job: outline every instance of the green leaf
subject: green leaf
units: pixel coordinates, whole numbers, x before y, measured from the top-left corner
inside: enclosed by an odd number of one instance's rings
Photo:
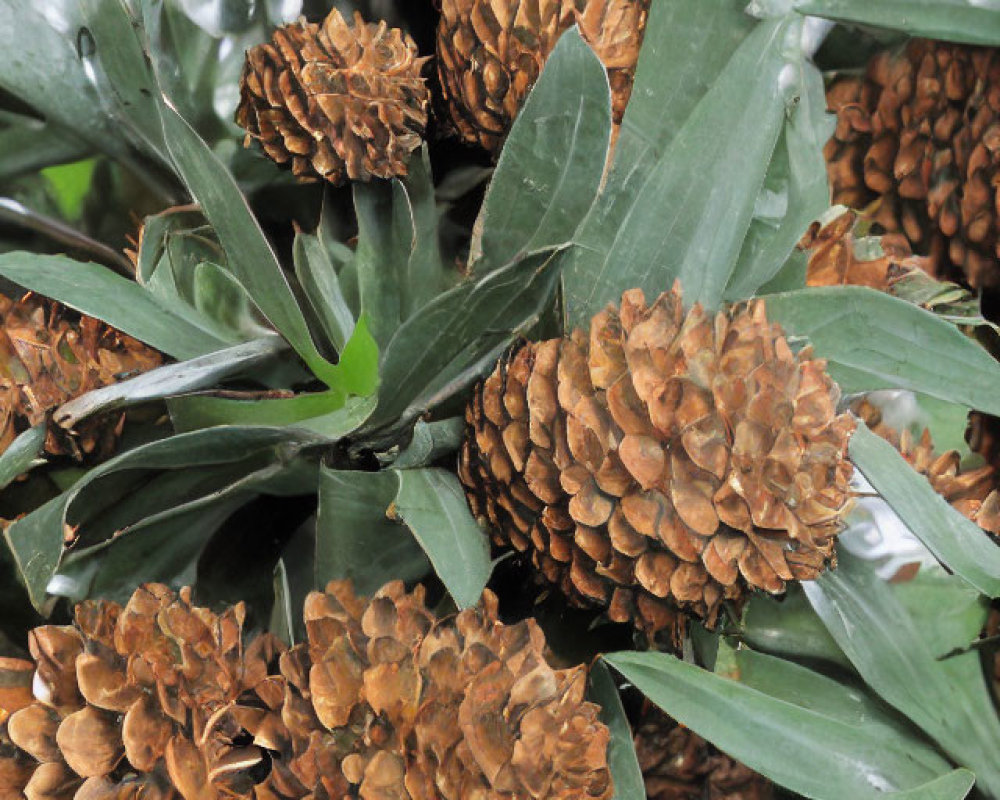
[[[886,792],[914,788],[933,780],[949,768],[942,758],[937,769],[930,769],[911,755],[912,737],[891,736],[884,725],[872,725],[847,714],[848,705],[840,706],[825,702],[814,709],[809,705],[814,699],[839,690],[832,680],[801,668],[795,668],[796,686],[796,702],[774,697],[759,690],[712,673],[663,653],[618,652],[603,658],[664,711],[735,758],[787,788],[818,800],[842,800],[846,797],[873,800],[884,797]],[[844,697],[849,690],[839,687]]]
[[[589,674],[590,684],[590,697],[601,706],[601,721],[609,728],[611,735],[608,753],[608,760],[614,788],[614,800],[646,800],[646,793],[643,777],[634,748],[632,733],[613,677],[605,664],[598,660],[592,666]]]
[[[9,123],[0,129],[0,181],[7,182],[26,173],[32,173],[53,165],[74,162],[88,155],[92,148],[86,142],[52,123],[45,123],[33,118],[12,115],[5,113],[2,118]]]
[[[0,275],[26,288],[52,298],[80,312],[99,319],[161,351],[178,359],[191,358],[221,349],[229,344],[208,331],[193,324],[189,318],[182,318],[160,303],[146,290],[134,282],[116,275],[105,267],[89,262],[80,262],[63,256],[18,252],[0,254]]]
[[[762,21],[744,41],[657,160],[638,178],[623,188],[609,179],[609,204],[597,202],[574,239],[581,246],[569,252],[563,280],[568,328],[586,325],[597,311],[629,288],[642,288],[649,298],[669,289],[675,278],[681,281],[687,303],[701,302],[710,309],[717,306],[739,258],[773,151],[784,123],[787,104],[801,92],[801,18]],[[662,82],[673,80],[668,70],[664,70]],[[686,58],[691,46],[686,45],[679,52]]]
[[[164,398],[213,386],[238,374],[252,374],[254,370],[288,353],[290,349],[287,343],[278,336],[272,334],[266,337],[215,351],[206,355],[157,368],[131,379],[97,389],[80,396],[59,407],[54,414],[55,422],[70,429],[84,419],[97,413],[119,409],[152,400]]]
[[[465,428],[465,420],[461,417],[453,417],[428,423],[421,420],[416,421],[413,431],[413,435],[409,443],[392,462],[392,466],[397,469],[403,469],[427,466],[434,461],[449,453],[455,453],[459,448]]]
[[[1000,6],[997,0],[880,0],[873,2],[866,0],[794,0],[793,5],[800,13],[829,18],[842,22],[863,24],[905,32],[909,35],[982,45],[1000,46],[1000,26],[997,22]]]
[[[809,338],[818,356],[827,360],[829,372],[847,394],[886,388],[910,389],[1000,416],[1000,365],[977,343],[931,313],[898,299],[866,287],[838,286],[806,289],[767,296],[766,303],[768,317],[782,325],[786,334]]]
[[[973,769],[985,793],[996,792],[1000,786],[1000,723],[994,713],[984,713],[988,695],[981,672],[963,675],[961,681],[933,656],[917,625],[887,587],[865,563],[842,552],[838,569],[826,572],[817,580],[803,584],[806,594],[817,613],[864,680],[884,700],[906,715],[959,764]]]
[[[427,574],[429,567],[426,555],[407,527],[388,518],[386,513],[396,496],[399,486],[398,476],[391,472],[365,472],[354,470],[337,470],[321,467],[319,482],[319,508],[316,523],[315,562],[315,586],[320,589],[333,579],[351,579],[358,593],[371,595],[389,580],[400,579],[406,581],[416,580]]]
[[[273,585],[274,601],[267,630],[274,635],[281,641],[291,646],[295,646],[295,618],[297,614],[292,605],[292,594],[284,558],[279,558],[274,568]]]
[[[900,517],[907,526],[943,564],[987,596],[1000,596],[1000,550],[984,531],[953,508],[933,489],[927,479],[911,468],[894,447],[860,423],[849,443],[850,458],[874,488]]]
[[[229,172],[187,122],[165,101],[158,105],[167,147],[178,171],[192,195],[201,206],[216,231],[228,258],[229,267],[263,314],[288,341],[317,377],[325,382],[334,380],[334,366],[319,353],[312,339],[304,317],[273,251]]]
[[[399,489],[389,514],[409,527],[427,554],[437,573],[460,609],[477,605],[491,571],[489,540],[471,515],[461,486],[455,474],[441,469],[398,470]]]
[[[600,154],[607,152],[610,135],[610,91],[603,65],[575,28],[562,35],[519,114],[506,140],[480,212],[472,245],[471,268],[481,275],[512,261],[521,254],[569,241],[597,193],[604,167]]]
[[[96,158],[87,159],[46,168],[40,172],[51,185],[62,216],[70,221],[80,218],[84,199],[91,187],[91,181],[96,163]]]
[[[519,331],[524,331],[537,320],[550,302],[558,274],[558,267],[552,251],[542,251],[476,280],[468,281],[439,296],[400,327],[385,352],[381,367],[381,387],[378,408],[369,423],[370,428],[389,425],[404,426],[430,408],[463,388],[489,367]]]
[[[967,646],[978,637],[985,626],[989,607],[989,600],[956,575],[949,574],[943,569],[923,565],[917,575],[910,580],[889,584],[893,593],[912,618],[920,620],[920,631],[935,658],[941,658]]]
[[[45,423],[40,423],[17,436],[0,455],[0,490],[5,488],[19,477],[41,462],[39,458],[43,449],[47,433],[47,427]]]
[[[343,296],[335,269],[325,249],[317,236],[300,232],[295,237],[293,249],[295,272],[317,320],[331,347],[339,353],[344,347],[354,329],[355,320]]]

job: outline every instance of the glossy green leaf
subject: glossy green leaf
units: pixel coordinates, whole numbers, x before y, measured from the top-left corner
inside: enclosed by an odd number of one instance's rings
[[[669,288],[675,279],[680,279],[687,303],[701,302],[711,309],[717,306],[738,260],[773,152],[784,123],[787,105],[800,93],[801,35],[802,20],[792,17],[760,22],[736,50],[729,62],[654,163],[624,190],[610,182],[607,190],[618,209],[597,202],[574,239],[580,246],[568,252],[563,281],[568,328],[585,325],[597,311],[629,288],[642,288],[650,298]],[[661,82],[673,80],[666,70]]]
[[[917,788],[941,776],[949,767],[942,758],[938,770],[930,769],[911,755],[911,737],[891,736],[885,726],[867,724],[865,719],[850,718],[844,707],[829,703],[809,707],[820,684],[828,692],[837,691],[831,680],[799,667],[795,673],[799,686],[795,701],[781,699],[736,681],[712,673],[663,653],[620,652],[605,656],[605,660],[663,710],[734,757],[783,786],[817,800],[842,800],[846,797],[876,800],[889,792]]]
[[[334,366],[319,353],[312,339],[304,317],[273,251],[229,172],[187,122],[167,102],[159,103],[161,121],[168,150],[180,175],[214,227],[226,252],[230,269],[264,315],[290,343],[320,380],[334,382]]]
[[[992,597],[1000,596],[1000,550],[984,531],[953,508],[933,489],[925,477],[913,470],[894,447],[860,423],[849,443],[850,458],[877,492],[881,495],[907,526],[945,566],[983,593]]]
[[[397,469],[405,469],[426,466],[447,454],[457,452],[465,429],[465,423],[463,417],[454,417],[427,423],[419,419],[414,426],[411,440],[393,461],[392,466]]]
[[[855,23],[901,31],[909,35],[982,45],[1000,46],[1000,3],[996,0],[879,0],[873,3],[866,0],[793,0],[794,7],[802,13],[834,19],[843,22]]]
[[[355,470],[336,470],[323,467],[320,471],[319,488],[319,508],[316,523],[315,558],[315,586],[320,589],[333,579],[351,579],[358,593],[371,595],[389,580],[415,581],[426,574],[430,568],[423,550],[406,526],[387,517],[387,511],[398,493],[399,481],[394,472],[366,472]]]
[[[898,299],[866,287],[840,286],[807,289],[768,296],[766,302],[768,318],[781,324],[788,335],[808,338],[815,348],[816,355],[827,360],[829,372],[846,393],[892,388],[909,389],[994,414],[1000,414],[1000,365],[977,343],[931,313]]]
[[[611,772],[614,789],[614,800],[646,800],[646,793],[643,777],[634,748],[632,732],[622,704],[614,678],[604,663],[597,660],[590,669],[589,697],[601,706],[601,721],[610,728],[611,738],[608,751],[608,764]]]
[[[477,604],[491,572],[490,549],[488,537],[479,527],[469,510],[461,485],[453,473],[436,468],[396,471],[400,486],[389,515],[406,523],[426,552],[438,575],[459,607],[467,608]]]
[[[317,320],[331,347],[339,353],[344,348],[354,329],[355,319],[343,296],[335,269],[325,249],[317,236],[300,232],[295,237],[293,252],[296,275]]]
[[[290,349],[285,340],[273,335],[216,351],[207,355],[163,366],[127,380],[91,391],[72,400],[57,409],[53,417],[58,424],[71,428],[83,419],[97,413],[120,409],[131,405],[207,388],[239,374],[251,374],[257,368],[289,353]]]
[[[471,269],[482,275],[507,263],[524,253],[569,241],[593,201],[599,187],[604,167],[600,154],[607,152],[610,135],[610,91],[603,65],[574,27],[560,38],[507,137],[483,203],[472,244]]]
[[[229,344],[206,329],[197,327],[187,318],[182,318],[158,301],[141,286],[115,274],[105,267],[89,262],[79,262],[63,256],[18,252],[0,254],[0,275],[26,288],[52,298],[82,313],[95,317],[167,354],[179,359],[191,358],[218,350]]]
[[[982,712],[988,695],[981,673],[963,674],[961,681],[955,680],[956,674],[936,660],[914,621],[881,580],[862,562],[842,552],[838,569],[824,573],[818,580],[803,584],[806,594],[817,613],[864,680],[883,699],[908,717],[960,765],[972,769],[986,794],[1000,790],[1000,723],[995,715]]]
[[[19,477],[29,471],[32,467],[41,462],[39,458],[43,449],[47,432],[47,427],[45,423],[41,423],[24,431],[14,439],[0,455],[0,491]]]

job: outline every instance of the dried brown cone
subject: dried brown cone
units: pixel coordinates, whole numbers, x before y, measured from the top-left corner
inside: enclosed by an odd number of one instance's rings
[[[915,39],[899,54],[883,52],[872,60],[864,76],[840,78],[829,87],[827,98],[830,109],[838,114],[837,129],[825,149],[833,202],[868,211],[889,234],[908,240],[916,253],[928,256],[934,277],[961,281],[975,289],[1000,287],[1000,244],[998,218],[1000,211],[1000,54],[994,49]]]
[[[429,92],[420,73],[427,59],[418,57],[415,41],[398,29],[365,22],[357,11],[351,26],[335,8],[320,25],[301,21],[276,29],[272,41],[249,49],[241,80],[241,99],[235,121],[247,130],[245,145],[257,139],[267,155],[280,164],[290,164],[293,174],[303,181],[322,179],[334,184],[406,175],[409,155],[420,146],[427,123]]]
[[[459,800],[521,798],[580,800],[611,797],[612,787],[607,762],[609,731],[598,719],[598,706],[583,700],[586,675],[583,667],[554,671],[544,659],[545,636],[532,620],[508,626],[497,621],[496,597],[486,591],[481,608],[462,611],[454,620],[437,620],[425,606],[422,586],[408,594],[400,581],[385,585],[370,601],[356,596],[348,582],[338,581],[308,597],[304,611],[309,640],[281,656],[281,672],[289,683],[282,715],[292,735],[290,749],[277,758],[267,783],[277,797],[359,797],[369,800]]]
[[[866,397],[852,403],[852,409],[872,431],[896,447],[917,472],[925,476],[935,491],[958,511],[985,530],[995,535],[1000,535],[1000,474],[995,465],[989,463],[973,469],[963,469],[961,455],[956,449],[937,455],[928,429],[917,440],[909,430],[898,431],[884,422],[881,409]]]
[[[136,798],[211,800],[228,797],[250,797],[269,760],[268,751],[281,747],[283,682],[269,672],[281,645],[267,633],[244,642],[243,627],[245,610],[241,603],[219,615],[192,605],[187,589],[176,595],[165,586],[152,584],[138,589],[124,608],[114,603],[86,602],[78,606],[74,626],[43,626],[31,632],[28,645],[35,663],[34,702],[12,713],[0,727],[0,797],[93,800]]]
[[[495,543],[530,553],[535,567],[575,603],[605,605],[612,621],[631,621],[652,634],[665,630],[676,642],[688,613],[714,626],[724,600],[739,604],[750,589],[781,593],[789,580],[811,580],[835,560],[834,540],[849,504],[852,467],[844,455],[854,423],[849,414],[836,415],[839,390],[807,348],[793,355],[778,325],[767,322],[763,301],[735,306],[712,317],[697,305],[685,315],[678,286],[647,305],[640,289],[624,293],[620,310],[611,305],[593,318],[589,337],[579,330],[568,338],[525,344],[502,360],[489,378],[477,388],[466,412],[467,430],[460,457],[460,473],[473,513],[491,527]]]
[[[643,775],[648,800],[773,800],[774,788],[770,781],[741,763],[723,753],[690,730],[681,725],[654,706],[647,703],[635,728],[634,743],[639,765]]]
[[[6,449],[17,436],[28,428],[48,420],[51,412],[61,405],[85,393],[157,367],[162,363],[162,356],[155,350],[93,318],[76,314],[56,303],[34,294],[29,294],[16,301],[0,295],[0,452]],[[119,416],[114,418],[100,417],[87,420],[72,432],[49,424],[45,447],[47,454],[102,458],[113,454],[124,418]]]
[[[537,80],[560,35],[575,24],[607,69],[612,95],[612,114],[615,131],[620,124],[629,98],[651,0],[442,0],[437,39],[438,74],[452,123],[463,140],[497,153],[532,86]]]

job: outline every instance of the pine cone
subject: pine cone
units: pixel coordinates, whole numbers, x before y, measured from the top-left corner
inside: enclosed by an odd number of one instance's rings
[[[844,455],[854,424],[850,414],[835,414],[839,391],[808,349],[793,355],[778,325],[768,323],[762,301],[737,306],[712,318],[697,305],[685,316],[678,286],[647,306],[640,289],[624,293],[620,311],[611,305],[592,320],[589,338],[578,330],[570,338],[525,344],[503,360],[476,392],[466,411],[467,430],[461,453],[460,472],[473,513],[492,526],[495,543],[530,552],[534,565],[575,603],[606,605],[611,620],[632,621],[651,634],[666,630],[677,641],[686,611],[713,627],[724,599],[739,604],[750,588],[781,593],[789,580],[811,580],[835,560],[834,541],[849,503],[852,468]]]
[[[607,69],[612,92],[612,113],[615,129],[621,122],[630,93],[651,0],[443,0],[437,36],[438,74],[452,122],[463,140],[497,153],[529,91],[538,78],[560,35],[575,24]]]
[[[915,439],[909,430],[899,432],[883,422],[881,409],[866,397],[852,404],[852,409],[867,425],[871,430],[894,446],[916,471],[926,477],[935,491],[958,511],[985,530],[995,535],[1000,535],[1000,475],[993,462],[971,470],[961,468],[961,454],[955,449],[936,456],[929,430],[925,428],[919,440]]]
[[[267,669],[281,646],[271,635],[259,635],[245,645],[241,639],[245,608],[240,604],[219,615],[191,605],[189,591],[176,595],[160,584],[139,588],[124,608],[112,603],[86,602],[77,607],[75,626],[45,626],[30,632],[29,646],[36,665],[35,702],[11,714],[0,728],[0,797],[87,799],[138,798],[205,800],[226,797],[249,797],[269,759],[266,749],[280,746],[267,735],[281,729],[280,709],[284,684]]]
[[[324,593],[310,594],[305,613],[309,641],[283,654],[280,668],[289,683],[283,715],[292,733],[292,748],[275,761],[270,782],[277,796],[343,797],[353,785],[363,799],[406,798],[413,800],[461,800],[477,798],[611,798],[612,789],[606,761],[609,732],[597,719],[598,707],[583,700],[585,669],[553,670],[544,659],[545,636],[531,619],[508,627],[496,621],[496,598],[486,591],[482,609],[462,611],[453,621],[438,622],[425,607],[422,587],[408,594],[400,581],[388,584],[368,602],[356,597],[347,582],[332,582]]]
[[[824,149],[834,202],[860,209],[870,206],[875,220],[889,233],[907,239],[917,253],[928,256],[934,277],[961,281],[975,289],[1000,287],[1000,242],[997,219],[1000,202],[1000,58],[996,49],[912,39],[901,54],[882,53],[872,60],[864,77],[835,80],[827,92],[828,105],[838,116],[837,130]]]
[[[679,724],[657,708],[647,703],[635,728],[634,741],[636,753],[644,779],[648,800],[770,800],[774,797],[773,784],[767,779],[723,753],[693,732]]]
[[[356,11],[353,27],[334,8],[321,25],[301,21],[275,30],[272,42],[249,49],[241,80],[241,101],[235,120],[248,131],[245,144],[257,138],[267,155],[280,164],[291,162],[291,170],[300,180],[324,179],[336,185],[348,180],[366,180],[406,175],[409,155],[420,146],[426,126],[429,93],[420,74],[426,59],[417,57],[417,46],[410,36],[385,24],[366,24]]]
[[[158,366],[162,363],[162,356],[136,340],[91,317],[77,315],[58,304],[34,294],[27,294],[19,302],[0,295],[0,452],[4,451],[21,432],[46,420],[50,412],[72,399],[94,389],[111,384]],[[54,425],[49,426],[44,450],[51,455],[70,455],[78,459],[88,456],[103,458],[112,454],[121,430],[122,416],[111,420],[105,417],[86,420],[76,431],[68,432]]]

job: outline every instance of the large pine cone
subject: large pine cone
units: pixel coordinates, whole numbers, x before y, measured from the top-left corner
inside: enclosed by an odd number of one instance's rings
[[[75,314],[54,302],[30,293],[16,302],[0,294],[0,452],[4,451],[22,431],[47,420],[49,414],[59,406],[85,393],[159,366],[162,361],[162,355],[94,318]],[[114,451],[121,428],[122,417],[89,419],[72,433],[50,424],[45,446],[46,452],[52,455],[107,457]]]
[[[426,126],[429,92],[420,74],[426,59],[417,57],[417,47],[411,37],[385,24],[366,24],[357,12],[352,27],[335,8],[320,26],[302,21],[276,29],[272,42],[249,49],[241,80],[241,101],[235,120],[248,131],[245,144],[256,138],[268,156],[280,164],[291,162],[292,172],[302,180],[324,179],[332,183],[406,175],[409,155],[420,146]]]
[[[741,763],[723,753],[693,732],[679,724],[657,708],[647,703],[641,718],[635,728],[634,741],[637,758],[643,775],[648,800],[773,800],[774,788],[771,782]]]
[[[854,424],[849,414],[836,415],[839,390],[808,349],[793,355],[778,325],[767,322],[763,301],[736,306],[713,317],[697,305],[685,316],[678,287],[647,306],[640,289],[624,293],[620,311],[611,305],[592,320],[589,338],[579,330],[568,338],[525,344],[500,362],[493,374],[478,388],[466,411],[467,433],[461,452],[460,472],[473,513],[492,526],[495,543],[530,552],[536,568],[577,603],[607,605],[611,620],[633,622],[652,633],[665,629],[678,639],[685,611],[714,626],[723,600],[739,603],[750,588],[779,594],[789,580],[811,580],[835,559],[834,540],[849,502],[852,467],[844,455]]]
[[[973,288],[1000,288],[1000,242],[997,218],[1000,205],[1000,57],[996,49],[912,39],[901,54],[882,53],[871,61],[865,77],[837,79],[828,90],[828,107],[838,115],[837,129],[825,149],[834,202],[861,209],[877,201],[873,216],[888,232],[908,239],[915,252],[929,256],[934,277],[963,281]]]
[[[651,0],[442,0],[437,39],[438,73],[451,119],[462,139],[497,153],[519,110],[561,34],[575,24],[607,69],[612,92],[614,126],[620,125],[629,97]]]

